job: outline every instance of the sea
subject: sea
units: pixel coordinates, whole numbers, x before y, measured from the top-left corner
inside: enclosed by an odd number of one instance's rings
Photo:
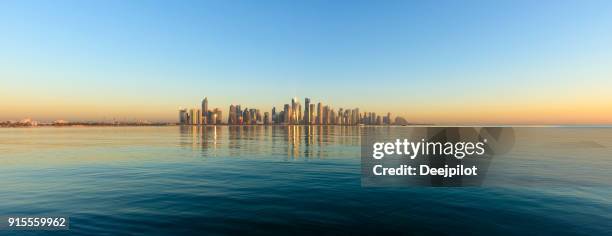
[[[65,216],[69,218],[69,228],[64,230],[36,230],[0,229],[0,235],[268,235],[371,235],[395,234],[406,235],[612,235],[612,127],[515,127],[515,143],[505,162],[504,171],[511,184],[487,185],[472,187],[438,187],[416,186],[392,187],[368,187],[362,185],[361,160],[361,140],[364,127],[354,126],[188,126],[0,128],[0,217],[21,216]],[[377,129],[404,129],[408,127],[373,127]],[[537,184],[528,184],[530,179],[537,179]],[[489,171],[496,171],[494,161]]]

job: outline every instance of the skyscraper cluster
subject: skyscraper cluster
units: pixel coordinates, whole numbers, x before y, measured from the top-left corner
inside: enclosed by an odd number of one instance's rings
[[[201,109],[196,108],[188,109],[190,110],[184,109],[179,109],[179,120],[180,124],[189,125],[211,125],[222,124],[222,113],[220,109],[216,108],[209,110],[208,105],[208,100],[206,96],[201,103]]]
[[[266,111],[263,116],[259,109],[247,108],[242,109],[240,105],[235,105],[231,104],[229,110],[228,124],[236,125],[240,125],[263,124],[261,123],[270,124],[265,120],[269,119],[269,114],[268,116]]]
[[[382,116],[372,112],[365,112],[361,113],[358,108],[348,109],[339,108],[335,111],[330,105],[324,105],[321,101],[316,104],[311,102],[310,98],[304,98],[304,108],[297,98],[293,98],[290,104],[284,104],[281,111],[273,107],[271,113],[267,112],[262,113],[259,109],[247,108],[242,109],[241,105],[230,105],[227,124],[234,125],[253,125],[260,124],[269,125],[273,124],[292,125],[358,125],[362,124],[367,125],[390,125],[394,123],[391,117],[391,113]],[[218,108],[211,110],[208,109],[208,98],[203,99],[201,109],[179,109],[179,118],[180,124],[189,125],[208,125],[223,124],[221,112]]]

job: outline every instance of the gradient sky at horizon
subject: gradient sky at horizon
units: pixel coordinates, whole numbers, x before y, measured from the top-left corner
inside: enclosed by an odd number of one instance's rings
[[[612,1],[115,1],[0,1],[0,120],[16,120],[27,117],[43,121],[61,120],[127,120],[176,121],[178,107],[197,107],[204,96],[209,97],[210,107],[221,107],[225,117],[230,103],[269,111],[273,106],[280,107],[294,97],[310,97],[313,101],[345,108],[359,107],[361,111],[391,112],[414,122],[456,124],[612,124]]]

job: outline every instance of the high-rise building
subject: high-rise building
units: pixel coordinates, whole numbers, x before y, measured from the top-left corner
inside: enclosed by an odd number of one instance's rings
[[[216,125],[217,123],[217,118],[216,120],[217,114],[213,112],[210,112],[211,116],[210,114],[210,120],[209,124],[212,125]]]
[[[187,109],[179,109],[179,123],[182,125],[188,124],[189,118],[188,114]]]
[[[289,122],[290,124],[294,124],[296,119],[297,113],[297,98],[293,97],[295,98],[292,98],[291,103],[290,114],[290,118]]]
[[[249,110],[245,108],[243,114],[243,124],[250,125],[251,123],[250,117],[251,117]]]
[[[310,110],[310,100],[309,98],[305,98],[305,106],[304,115],[302,119],[304,124],[309,124],[311,123]]]
[[[222,111],[220,109],[216,108],[215,108],[213,112],[214,119],[213,119],[216,125],[217,124],[222,124]]]
[[[283,123],[288,124],[290,124],[290,114],[291,114],[290,110],[290,106],[289,104],[285,104],[284,107],[283,111],[284,113]]]
[[[235,109],[236,117],[236,124],[242,124],[243,122],[243,118],[242,114],[241,105],[236,105],[236,111]]]
[[[200,109],[193,109],[193,108],[189,110],[190,124],[193,125],[199,125],[201,121],[201,116]]]
[[[249,120],[250,118],[250,124],[257,124],[257,113],[256,115],[257,110],[255,109],[249,109],[249,113],[250,115]]]
[[[228,124],[234,124],[234,119],[233,115],[235,114],[235,107],[232,103],[229,108],[228,115]]]
[[[202,125],[203,123],[203,117],[200,109],[196,109],[197,123],[197,125]]]
[[[308,113],[309,119],[309,124],[314,124],[316,123],[315,116],[315,105],[314,103],[309,105],[309,115]]]
[[[317,124],[321,125],[322,123],[323,125],[323,109],[322,105],[323,106],[321,102],[320,101],[317,105]]]
[[[186,120],[185,124],[190,125],[191,123],[191,117],[189,112],[186,112]]]
[[[188,112],[189,119],[188,124],[192,125],[194,124],[195,110],[193,109],[189,109],[189,114]]]
[[[271,120],[270,117],[269,112],[264,112],[263,123],[266,125],[271,124]]]
[[[348,125],[353,125],[352,120],[352,115],[353,111],[349,109],[348,108],[345,112],[346,118],[345,117],[346,121],[345,123]]]
[[[355,108],[356,109],[352,109],[350,115],[349,120],[349,124],[354,125],[360,124],[359,123],[359,109]]]
[[[297,111],[296,118],[294,124],[301,124],[302,120],[302,107],[300,103],[298,101],[297,106]]]
[[[208,101],[207,97],[205,97],[202,102],[201,105],[201,111],[202,121],[203,119],[202,124],[208,124]]]
[[[330,109],[327,105],[323,107],[323,113],[322,124],[326,124],[325,125],[329,124],[329,120],[330,116],[329,115],[330,111],[329,113]]]
[[[276,113],[276,109],[274,106],[272,109],[272,114],[271,118],[273,123],[279,123],[278,120],[278,118]]]
[[[280,111],[279,113],[278,111],[277,118],[277,124],[283,124],[284,121],[283,120],[285,116],[285,112],[284,111]]]

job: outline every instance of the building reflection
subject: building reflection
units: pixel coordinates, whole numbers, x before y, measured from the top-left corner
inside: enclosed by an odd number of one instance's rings
[[[351,147],[360,147],[360,126],[325,126],[285,125],[264,126],[260,125],[246,126],[229,126],[179,126],[180,134],[179,145],[197,151],[204,157],[213,157],[217,156],[230,157],[244,156],[248,157],[281,158],[289,160],[310,159],[323,159],[334,155],[334,152],[340,152],[342,148]]]
[[[219,144],[217,139],[223,134],[222,127],[212,126],[180,126],[180,146],[193,148],[191,149],[201,151],[202,155],[207,156],[211,155],[215,157]]]

